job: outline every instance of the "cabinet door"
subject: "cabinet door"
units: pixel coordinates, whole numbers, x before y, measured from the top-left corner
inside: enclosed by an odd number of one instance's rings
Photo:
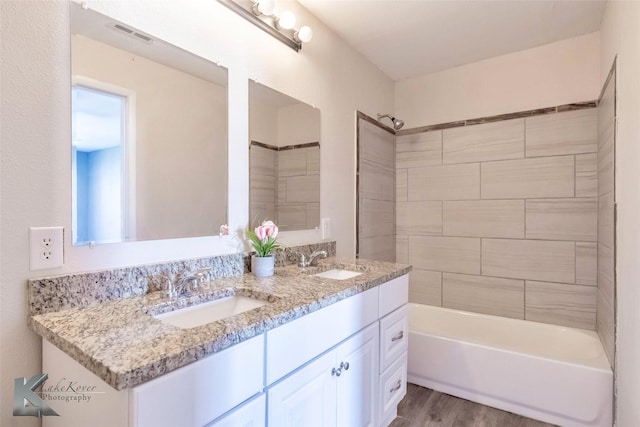
[[[268,390],[268,425],[282,427],[328,427],[336,425],[336,378],[332,373],[335,363],[335,351],[330,351],[272,387]]]
[[[207,427],[265,427],[265,409],[266,399],[264,393],[259,396],[233,410],[233,411],[217,421],[207,425]]]
[[[341,374],[337,380],[337,427],[360,427],[377,425],[376,418],[378,414],[377,406],[378,362],[379,341],[378,334],[378,323],[376,322],[354,336],[336,348],[336,366],[341,370]]]

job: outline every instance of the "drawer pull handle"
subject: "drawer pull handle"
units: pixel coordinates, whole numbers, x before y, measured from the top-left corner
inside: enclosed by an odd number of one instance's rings
[[[344,369],[345,371],[349,369],[350,365],[349,362],[341,362],[340,366],[340,370]]]
[[[390,389],[390,393],[393,393],[401,388],[402,384],[401,380],[399,379],[395,385]]]
[[[342,368],[336,368],[334,367],[331,372],[332,376],[337,376],[338,378],[341,374]]]
[[[400,340],[404,337],[404,333],[405,332],[401,331],[392,337],[391,341],[394,342]]]

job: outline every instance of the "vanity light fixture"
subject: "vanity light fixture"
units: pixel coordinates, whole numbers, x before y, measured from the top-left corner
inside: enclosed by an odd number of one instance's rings
[[[218,0],[218,2],[227,7],[271,35],[296,51],[299,51],[302,47],[302,43],[307,43],[313,38],[313,32],[310,27],[305,25],[298,29],[295,28],[296,18],[292,12],[287,10],[283,11],[279,16],[274,14],[275,6],[275,0]]]

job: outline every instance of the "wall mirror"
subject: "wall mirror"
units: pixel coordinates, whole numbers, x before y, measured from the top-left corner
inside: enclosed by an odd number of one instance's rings
[[[250,81],[249,93],[250,103],[249,117],[250,127],[250,208],[249,217],[252,227],[267,219],[274,220],[282,231],[313,229],[319,226],[320,220],[320,110],[258,83]]]
[[[227,70],[209,61],[91,10],[86,10],[71,2],[72,100],[72,217],[73,245],[193,237],[217,234],[220,225],[227,222]]]

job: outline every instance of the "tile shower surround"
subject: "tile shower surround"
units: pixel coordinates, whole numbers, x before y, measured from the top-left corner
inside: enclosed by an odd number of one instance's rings
[[[320,161],[319,142],[276,147],[256,141],[251,141],[250,168],[250,220],[257,222],[266,218],[273,219],[279,226],[281,230],[313,229],[318,226],[320,214],[320,189],[319,185]]]
[[[616,117],[616,61],[614,61],[600,97],[598,112],[598,144],[597,167],[598,181],[597,185],[598,203],[597,238],[597,325],[596,329],[600,337],[612,368],[614,367],[615,355],[615,318],[616,296],[615,269],[615,221],[616,215],[615,192],[615,155],[616,133],[615,129]]]
[[[395,137],[392,130],[358,111],[357,140],[357,178],[356,207],[357,214],[356,221],[356,253],[359,258],[393,262],[396,258],[395,249],[395,189],[394,185],[395,153]]]
[[[587,102],[398,131],[396,135],[396,261],[413,264],[414,269],[410,276],[410,300],[414,302],[567,326],[596,329],[598,229],[598,113],[595,101]]]
[[[186,271],[194,271],[200,268],[211,267],[210,279],[238,276],[249,272],[250,254],[239,253],[212,257],[199,258],[89,272],[76,273],[28,280],[28,297],[30,316],[48,313],[70,308],[76,308],[141,295],[157,290],[157,282],[160,277]],[[276,253],[276,266],[280,267],[297,263],[298,259],[297,252],[308,255],[317,250],[326,250],[329,257],[336,255],[336,241],[317,243],[290,247]]]

